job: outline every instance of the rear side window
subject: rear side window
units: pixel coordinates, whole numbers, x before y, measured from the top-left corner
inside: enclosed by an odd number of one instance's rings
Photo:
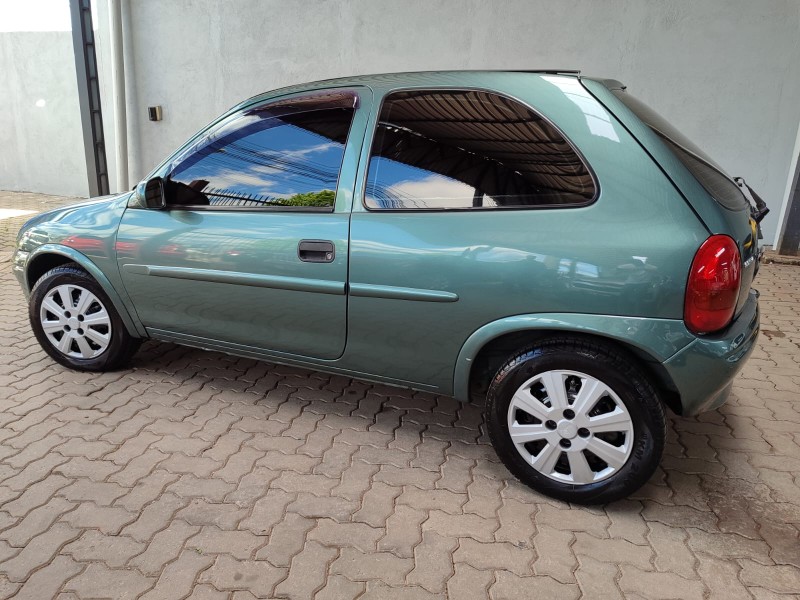
[[[387,96],[382,107],[369,162],[365,201],[368,209],[403,210],[514,208],[584,205],[594,200],[596,188],[590,171],[564,137],[548,122],[521,103],[500,95],[482,91],[438,90],[397,92]]]
[[[686,167],[711,196],[722,206],[731,210],[743,210],[749,207],[747,201],[731,177],[704,152],[661,116],[641,101],[622,90],[613,90],[614,94],[664,141],[673,153]]]

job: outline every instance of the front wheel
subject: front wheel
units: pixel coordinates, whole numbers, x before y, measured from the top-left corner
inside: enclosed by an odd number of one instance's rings
[[[665,440],[665,418],[663,406],[654,388],[632,359],[606,344],[574,338],[560,338],[543,341],[511,358],[498,372],[489,386],[486,410],[490,437],[499,456],[510,471],[524,483],[542,493],[566,501],[588,504],[607,503],[629,495],[646,482],[659,464]]]
[[[29,318],[34,333],[42,348],[54,359],[61,364],[72,369],[88,371],[109,371],[124,365],[140,346],[140,340],[131,336],[127,331],[118,313],[100,285],[85,270],[71,264],[54,268],[43,275],[36,283],[32,291],[29,306]]]

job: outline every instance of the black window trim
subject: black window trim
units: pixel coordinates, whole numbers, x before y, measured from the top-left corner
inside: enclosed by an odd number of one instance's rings
[[[329,207],[324,207],[308,206],[310,207],[280,205],[270,206],[222,206],[188,205],[167,205],[164,210],[168,211],[181,211],[228,212],[283,212],[306,213],[331,213],[335,212],[335,206]]]
[[[730,212],[738,212],[751,206],[734,177],[729,174],[691,140],[686,139],[701,152],[694,151],[645,119],[624,100],[624,98],[632,97],[664,121],[666,119],[636,96],[634,96],[627,92],[627,87],[623,85],[620,89],[610,89],[614,98],[618,101],[640,122],[645,126],[646,130],[654,134],[656,139],[666,150],[717,205]],[[744,205],[738,208],[729,206],[718,198],[704,185],[693,171],[673,149],[671,144],[717,173],[737,188],[742,197]],[[693,210],[697,214],[686,196],[672,176],[667,173],[665,169],[641,140],[634,135],[627,126],[623,124],[625,128],[634,138],[658,167]],[[686,137],[681,131],[677,131],[682,137]]]
[[[567,135],[550,119],[524,101],[513,95],[490,88],[475,86],[428,86],[424,87],[411,86],[394,88],[384,92],[380,101],[376,106],[375,121],[370,133],[371,139],[363,173],[363,183],[361,197],[361,205],[367,212],[386,213],[405,213],[464,212],[509,211],[552,210],[582,208],[594,204],[600,196],[600,186],[599,181],[594,170],[583,154]],[[380,124],[380,117],[385,102],[388,97],[396,93],[409,92],[430,92],[428,91],[469,92],[482,92],[506,98],[520,104],[535,114],[552,127],[567,143],[586,168],[592,180],[595,190],[594,196],[589,200],[584,202],[553,205],[547,205],[492,207],[485,206],[479,207],[407,208],[370,208],[366,203],[367,184],[370,164],[375,143],[377,130]]]
[[[331,207],[309,206],[305,207],[301,206],[272,205],[266,204],[262,206],[228,206],[198,205],[167,205],[164,210],[171,211],[234,212],[281,212],[304,213],[335,213],[342,167],[349,144],[356,113],[362,104],[358,87],[346,87],[344,88],[323,88],[305,91],[288,97],[284,96],[245,106],[215,122],[209,129],[229,119],[237,118],[250,112],[264,110],[270,107],[285,108],[290,108],[296,105],[301,108],[300,112],[310,112],[316,110],[326,110],[334,108],[347,108],[342,105],[301,110],[303,103],[316,100],[321,100],[325,96],[352,96],[353,100],[351,107],[353,111],[346,140],[343,145],[342,162],[339,167],[335,191],[334,203]],[[172,171],[177,158],[173,158],[167,163],[164,177],[168,176]],[[205,135],[197,141],[207,137]]]
[[[750,208],[750,204],[741,189],[731,176],[714,163],[713,159],[709,160],[683,145],[656,127],[645,122],[645,125],[651,129],[659,139],[683,166],[712,199],[720,206],[728,211],[735,212]],[[727,202],[722,200],[706,186],[688,165],[677,154],[671,146],[674,146],[678,151],[683,152],[688,155],[714,172],[727,182],[736,188],[741,198],[741,202],[740,206],[729,206]]]

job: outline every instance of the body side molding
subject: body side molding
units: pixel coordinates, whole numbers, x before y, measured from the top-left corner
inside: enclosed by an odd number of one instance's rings
[[[221,283],[297,291],[311,292],[335,295],[345,295],[345,283],[336,281],[258,274],[180,267],[153,266],[134,264],[125,264],[122,269],[130,274]]]

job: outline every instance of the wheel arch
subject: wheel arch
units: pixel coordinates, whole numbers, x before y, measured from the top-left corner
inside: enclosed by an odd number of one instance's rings
[[[87,257],[74,249],[53,244],[41,246],[34,251],[28,260],[25,270],[26,295],[29,295],[37,281],[46,273],[53,268],[70,263],[74,263],[86,270],[101,287],[111,301],[121,318],[129,335],[136,337],[144,337],[138,329],[123,301],[105,274]]]
[[[610,345],[633,358],[651,379],[668,408],[677,414],[682,412],[680,394],[662,363],[691,342],[693,338],[681,321],[676,320],[578,314],[552,315],[526,315],[506,318],[487,324],[473,333],[461,348],[455,370],[453,394],[459,401],[468,401],[482,395],[489,380],[512,353],[538,340],[566,334],[576,337],[595,340]]]

